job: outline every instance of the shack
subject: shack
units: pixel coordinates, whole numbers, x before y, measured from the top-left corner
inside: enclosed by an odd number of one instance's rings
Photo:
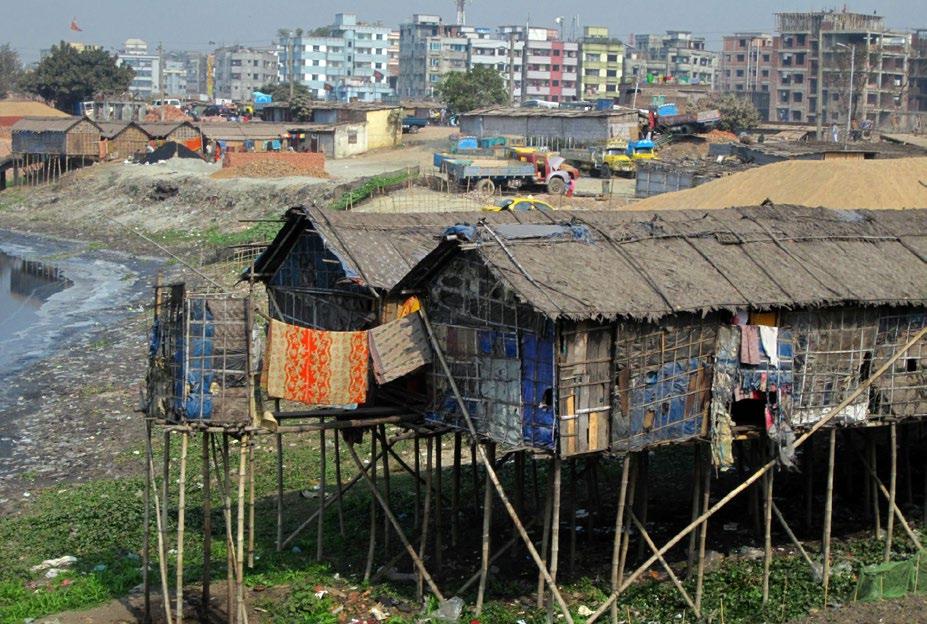
[[[479,138],[499,136],[521,137],[527,145],[540,145],[558,149],[565,147],[603,145],[611,141],[623,141],[636,140],[639,135],[637,111],[629,108],[605,110],[580,110],[508,107],[488,107],[460,115],[460,134]]]
[[[312,102],[308,119],[304,122],[295,120],[288,103],[277,103],[265,106],[262,112],[262,118],[267,122],[287,124],[300,123],[318,124],[329,127],[344,124],[364,124],[367,138],[367,149],[394,147],[400,142],[402,110],[398,105],[375,102],[336,102],[319,101]]]
[[[787,160],[867,160],[891,158],[906,158],[927,156],[927,149],[911,145],[882,142],[854,142],[845,147],[842,143],[807,141],[795,142],[769,141],[762,143],[718,143],[709,146],[709,157],[728,156],[735,156],[746,162],[762,165]]]
[[[148,136],[150,140],[159,143],[171,141],[185,145],[191,149],[197,150],[201,149],[202,135],[199,129],[192,123],[188,121],[159,121],[157,122],[143,122],[138,125]]]
[[[733,438],[765,435],[778,444],[784,462],[791,461],[790,444],[796,430],[808,428],[843,401],[927,322],[927,214],[922,211],[854,211],[766,205],[713,211],[635,212],[574,212],[557,223],[459,226],[447,231],[442,242],[395,286],[393,296],[419,295],[464,403],[482,437],[511,448],[535,448],[566,457],[608,451],[621,453],[696,440],[710,441],[715,466],[731,467]],[[927,415],[927,345],[919,345],[839,416],[846,426]],[[458,399],[443,372],[436,367],[430,372],[428,420],[463,430]]]
[[[111,159],[125,159],[137,154],[145,152],[149,141],[149,136],[136,122],[104,121],[97,123],[101,130],[101,138],[105,141],[107,157]]]
[[[712,160],[643,160],[636,163],[635,182],[635,197],[640,198],[692,188],[719,178],[756,166],[752,164],[746,164],[735,158],[726,158],[719,162]]]
[[[101,129],[95,123],[84,117],[25,117],[16,122],[12,129],[12,152],[19,155],[98,158],[100,150]]]

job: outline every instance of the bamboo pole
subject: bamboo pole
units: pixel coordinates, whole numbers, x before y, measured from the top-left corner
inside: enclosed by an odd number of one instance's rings
[[[700,491],[701,487],[701,470],[700,445],[696,444],[693,453],[693,490],[691,508],[691,519],[694,520],[700,515],[701,495]],[[698,535],[699,531],[693,531],[690,536],[687,552],[687,560],[686,575],[687,579],[691,579],[695,562],[698,540]]]
[[[456,547],[459,540],[459,524],[460,504],[461,482],[461,459],[462,433],[458,431],[454,435],[453,467],[452,484],[451,539],[452,547]]]
[[[151,593],[149,569],[150,565],[150,550],[151,532],[150,528],[151,518],[151,497],[153,482],[152,474],[147,465],[152,454],[151,443],[151,420],[146,417],[145,422],[146,458],[145,485],[143,502],[144,506],[143,517],[144,536],[143,540],[142,561],[143,565],[142,569],[144,602],[144,611],[143,620],[144,624],[151,624]]]
[[[470,456],[472,483],[473,487],[472,495],[472,499],[474,503],[474,513],[478,515],[479,509],[479,504],[480,482],[478,472],[478,464],[476,447],[477,443],[476,436],[472,434],[470,446]]]
[[[548,474],[547,492],[545,498],[543,518],[541,558],[545,569],[547,565],[550,541],[551,519],[552,511],[553,473],[551,470]],[[539,571],[538,577],[537,598],[537,608],[543,608],[545,604],[545,577],[543,573]]]
[[[830,575],[831,530],[833,499],[833,485],[836,441],[836,429],[831,428],[829,432],[828,445],[828,469],[826,485],[826,492],[824,518],[823,551],[823,566],[824,606],[826,607],[828,598]]]
[[[637,476],[640,453],[636,452],[631,455],[632,462],[628,490],[626,505],[626,514],[632,510],[636,495]],[[630,531],[625,530],[621,547],[618,576],[618,583],[619,589],[623,583],[624,572],[630,547],[631,536]]]
[[[687,604],[693,611],[698,619],[701,615],[691,597],[685,589],[681,582],[663,556],[656,545],[652,540],[644,525],[637,517],[635,513],[631,510],[630,517],[640,533],[642,540],[654,553],[669,577]]]
[[[376,534],[377,530],[376,519],[376,500],[371,498],[369,509],[370,521],[368,548],[367,556],[364,574],[364,583],[370,582],[369,581],[372,570],[376,543]],[[369,464],[374,488],[376,488],[377,454],[377,435],[375,429],[371,429],[370,456],[371,458]],[[349,446],[353,455],[353,446]]]
[[[353,444],[349,444],[348,449],[356,466],[361,473],[371,492],[389,518],[397,534],[405,549],[424,578],[433,594],[440,600],[444,600],[443,596],[425,567],[423,563],[403,533],[401,527],[382,497],[373,480],[362,464],[354,448]]]
[[[238,515],[237,532],[236,571],[236,599],[237,605],[236,609],[237,623],[243,624],[247,617],[245,613],[243,583],[244,565],[244,543],[245,537],[244,533],[245,517],[245,483],[247,459],[247,447],[250,443],[250,437],[246,435],[242,437],[239,443],[238,488],[237,511]]]
[[[383,482],[383,489],[384,497],[389,506],[391,502],[390,473],[389,458],[389,452],[384,452],[382,456]],[[388,519],[384,514],[383,536],[384,534],[384,556],[388,556],[390,549],[390,528]],[[385,424],[378,427],[379,432],[381,449],[388,451],[389,445],[386,434]]]
[[[434,463],[435,475],[434,484],[436,489],[434,500],[435,504],[434,517],[434,553],[436,569],[440,571],[443,563],[442,558],[444,525],[443,524],[443,514],[444,506],[442,498],[443,498],[442,435],[439,433],[434,437],[435,447]]]
[[[912,542],[919,551],[925,550],[917,535],[912,529],[902,513],[896,502],[890,503],[888,509],[890,514],[893,512],[898,521]],[[868,470],[876,485],[886,500],[891,501],[890,492],[879,479],[874,470],[870,465],[863,460],[864,465]]]
[[[611,564],[611,587],[613,592],[618,589],[618,570],[621,547],[623,540],[624,521],[626,497],[627,493],[630,463],[630,455],[625,455],[622,464],[622,471],[620,481],[618,497],[618,503],[615,522],[615,533],[613,545]],[[613,604],[611,610],[611,620],[612,624],[617,624],[618,620],[617,604]]]
[[[568,565],[570,579],[574,577],[575,571],[576,539],[577,531],[577,523],[576,519],[577,513],[577,496],[576,492],[577,486],[576,459],[571,459],[569,463],[570,473],[569,503],[570,525],[570,535]]]
[[[639,455],[638,478],[640,482],[638,487],[640,496],[639,503],[639,514],[638,518],[645,526],[648,521],[649,499],[649,454],[646,450]],[[642,539],[637,545],[637,561],[643,559],[645,552],[645,545]]]
[[[516,534],[510,538],[491,555],[490,562],[490,566],[507,552],[513,546],[520,541],[520,537]],[[481,578],[482,564],[476,571],[454,594],[459,596],[462,595],[475,583]],[[532,518],[526,523],[526,527],[531,527],[536,522],[536,518]]]
[[[224,478],[224,510],[226,530],[226,541],[227,567],[226,571],[227,589],[226,594],[228,623],[236,621],[235,610],[235,603],[233,599],[233,587],[235,575],[234,548],[234,541],[232,533],[231,498],[231,486],[229,440],[228,434],[223,434],[222,447]]]
[[[414,450],[414,460],[413,464],[414,470],[415,494],[414,527],[416,529],[420,528],[421,501],[420,455],[421,451],[420,446],[420,437],[416,431],[413,440]]]
[[[345,539],[346,534],[344,521],[343,504],[343,486],[341,466],[340,437],[339,432],[335,431],[333,435],[334,441],[335,465],[336,491],[336,503],[339,526],[340,536]]]
[[[316,545],[316,560],[321,562],[324,554],[324,537],[325,527],[324,522],[326,506],[326,486],[327,456],[325,429],[319,431],[320,455],[319,500],[319,510],[317,526]]]
[[[255,460],[254,453],[255,451],[253,438],[249,438],[250,443],[248,449],[248,486],[249,490],[248,497],[248,568],[253,570],[255,557],[255,477],[254,470]]]
[[[432,475],[431,471],[432,463],[432,448],[433,440],[429,436],[426,440],[426,450],[425,493],[422,524],[418,557],[424,563],[427,545],[428,535],[428,530],[430,522],[431,503],[432,491]],[[417,579],[417,599],[421,602],[424,597],[424,574],[420,569]]]
[[[203,498],[203,564],[201,621],[208,621],[209,611],[210,613],[212,537],[212,511],[211,488],[210,455],[209,451],[210,435],[207,431],[202,433],[202,447],[201,451],[203,488],[202,494]]]
[[[884,552],[883,558],[885,562],[890,561],[892,545],[895,514],[890,512],[896,508],[897,464],[897,426],[895,422],[891,422],[890,427],[890,468],[889,491],[889,512],[886,522],[886,532]]]
[[[699,550],[697,564],[697,572],[695,605],[698,612],[701,612],[701,607],[703,594],[705,565],[705,556],[708,527],[707,517],[698,527],[699,535]],[[711,470],[711,456],[710,449],[706,447],[702,455],[702,475],[703,481],[701,489],[702,498],[701,507],[702,514],[709,508],[710,502]]]
[[[183,624],[183,582],[184,576],[183,565],[185,527],[185,509],[186,471],[189,437],[189,433],[183,433],[181,439],[181,450],[179,472],[178,493],[177,543],[176,548],[177,556],[175,573],[176,581],[176,624]]]
[[[281,433],[275,434],[276,448],[276,491],[277,519],[276,548],[277,552],[281,552],[284,545],[283,538],[283,504],[284,488],[283,465],[283,437]]]
[[[878,491],[877,478],[871,476],[867,481],[867,489],[871,489],[871,500],[874,523],[875,539],[880,539],[881,535],[881,516]],[[877,454],[873,432],[868,432],[867,441],[867,449],[869,456],[869,461],[873,474],[877,475]]]
[[[487,473],[487,481],[484,493],[483,516],[481,551],[481,565],[478,590],[476,601],[475,614],[478,616],[482,613],[487,579],[488,578],[490,557],[490,537],[492,513],[492,490],[490,480]],[[490,442],[489,456],[494,457],[495,453],[494,444]]]
[[[551,517],[551,524],[550,565],[549,572],[550,578],[548,590],[552,592],[556,589],[556,580],[558,572],[559,554],[560,520],[561,494],[561,483],[562,461],[559,455],[555,453],[553,457],[553,491]],[[549,599],[547,603],[548,613],[548,621],[553,621],[553,601]]]
[[[879,369],[864,381],[842,401],[795,441],[794,448],[798,448],[811,438],[815,433],[825,426],[861,395],[888,370],[912,347],[927,335],[927,327],[920,330],[904,345],[897,349]],[[695,522],[690,523],[660,548],[659,554],[664,554],[673,547],[697,526],[713,515],[755,482],[776,464],[772,460],[757,470],[741,484],[729,492],[712,506]],[[602,615],[626,588],[648,569],[656,559],[655,554],[625,579],[618,591],[612,593],[586,621],[586,624],[592,624]]]
[[[805,476],[805,489],[804,498],[805,508],[804,527],[806,531],[810,531],[812,527],[813,521],[814,500],[813,491],[814,455],[814,440],[810,439],[804,458],[804,467],[803,472]]]
[[[777,519],[794,545],[797,547],[802,556],[809,565],[812,571],[816,573],[816,567],[803,545],[794,534],[777,505],[773,502],[771,507]]]
[[[163,557],[166,563],[166,551],[169,547],[170,542],[168,532],[168,527],[170,480],[170,464],[171,460],[170,453],[171,441],[170,432],[166,430],[163,432],[162,461],[162,492],[161,499],[163,503],[161,510],[161,530],[163,533],[162,537],[165,547],[165,554]]]
[[[770,471],[765,474],[764,491],[764,563],[763,586],[763,605],[768,604],[769,598],[769,593],[770,571],[772,559],[772,551],[771,532],[772,520],[773,486],[774,472]],[[769,455],[767,446],[766,456]]]

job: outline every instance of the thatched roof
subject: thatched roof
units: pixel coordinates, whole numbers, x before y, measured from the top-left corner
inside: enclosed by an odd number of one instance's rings
[[[550,222],[542,213],[477,212],[429,213],[363,213],[329,210],[304,206],[290,209],[285,216],[285,223],[274,240],[252,266],[257,281],[268,281],[280,266],[300,235],[305,231],[314,231],[351,272],[360,276],[363,283],[377,289],[390,290],[420,261],[439,244],[444,230],[457,223],[475,223],[482,219],[493,224],[506,224]],[[243,275],[244,280],[249,278],[250,268]]]
[[[397,292],[425,287],[430,276],[458,254],[470,254],[483,263],[523,301],[550,318],[587,319],[625,317],[652,320],[679,312],[705,313],[718,309],[752,308],[761,309],[853,304],[927,304],[927,211],[857,211],[773,205],[708,211],[637,212],[629,211],[557,213],[571,222],[557,234],[526,232],[527,227],[478,227],[469,237],[446,240],[396,285]]]
[[[12,133],[25,132],[66,132],[81,122],[86,121],[96,126],[93,122],[84,117],[76,116],[68,116],[66,117],[24,117],[16,122],[12,127]]]

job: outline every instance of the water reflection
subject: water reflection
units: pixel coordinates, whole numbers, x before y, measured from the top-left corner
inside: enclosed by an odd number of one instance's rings
[[[52,295],[69,287],[71,283],[57,267],[39,262],[25,260],[0,251],[0,340],[5,340],[29,328],[35,321],[42,304]]]

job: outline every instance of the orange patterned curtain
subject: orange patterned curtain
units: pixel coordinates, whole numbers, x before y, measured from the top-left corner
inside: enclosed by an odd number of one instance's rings
[[[295,401],[310,405],[336,405],[361,404],[365,402],[367,393],[369,352],[366,332],[331,332],[298,327],[271,319],[269,330],[262,379],[262,385],[270,397]]]

